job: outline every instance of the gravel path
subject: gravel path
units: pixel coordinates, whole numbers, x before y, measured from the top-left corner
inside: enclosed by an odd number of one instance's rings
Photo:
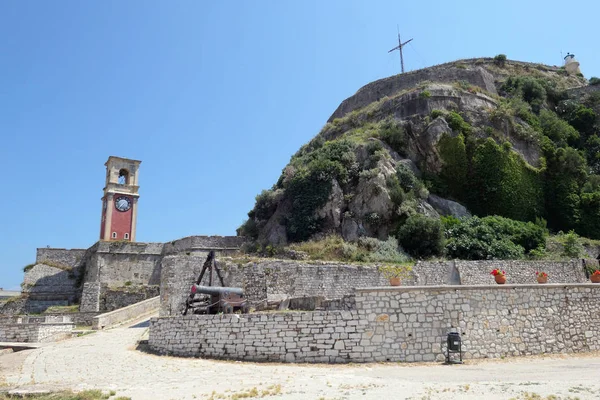
[[[464,365],[445,366],[438,364],[365,364],[341,365],[264,364],[177,358],[156,356],[136,350],[136,342],[148,329],[139,326],[131,328],[118,328],[60,342],[37,349],[0,356],[0,386],[23,389],[89,389],[116,390],[118,396],[128,396],[134,399],[192,399],[227,398],[258,393],[258,397],[284,399],[426,399],[536,399],[552,395],[565,399],[600,399],[600,354],[487,361],[471,361]]]

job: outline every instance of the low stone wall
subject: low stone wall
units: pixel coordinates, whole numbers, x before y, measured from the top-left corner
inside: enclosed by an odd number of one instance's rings
[[[227,253],[227,251],[236,251],[248,240],[244,237],[238,236],[190,236],[170,242],[164,243],[163,255],[186,253],[206,252],[213,250],[222,255]]]
[[[96,330],[111,327],[158,310],[160,301],[159,296],[113,311],[95,316],[92,322],[92,329]]]
[[[347,362],[401,361],[408,362],[443,360],[447,333],[452,328],[458,329],[463,339],[464,358],[492,358],[538,354],[600,351],[600,319],[597,314],[600,303],[600,285],[586,284],[515,285],[430,287],[365,288],[356,290],[356,309],[351,311],[264,313],[241,315],[199,315],[158,318],[151,320],[149,344],[153,351],[164,354],[259,361],[312,362],[340,363]]]
[[[492,284],[494,280],[493,276],[489,273],[496,268],[506,271],[507,283],[522,284],[533,284],[537,283],[536,276],[536,271],[543,271],[549,274],[549,283],[583,283],[588,281],[585,274],[583,264],[580,260],[562,261],[535,261],[513,260],[490,260],[472,261],[456,260],[455,265],[460,276],[461,285],[473,285]]]
[[[58,313],[46,313],[43,315],[54,317],[68,317],[76,325],[85,325],[90,326],[92,325],[92,321],[94,317],[100,314],[100,312],[75,312],[73,313],[64,314]]]
[[[54,341],[70,337],[74,326],[69,317],[61,316],[50,316],[46,317],[30,316],[16,316],[10,317],[0,318],[0,342],[11,342],[34,343]]]

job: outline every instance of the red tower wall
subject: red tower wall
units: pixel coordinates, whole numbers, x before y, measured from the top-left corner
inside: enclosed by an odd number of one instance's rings
[[[131,240],[132,214],[133,216],[133,198],[127,196],[123,196],[119,195],[118,197],[127,197],[131,201],[132,207],[128,210],[124,212],[117,210],[114,203],[114,200],[109,203],[107,207],[113,207],[111,227],[110,236],[112,240]],[[113,231],[117,233],[117,237],[113,239],[112,235]],[[129,239],[125,239],[124,234],[129,233]]]

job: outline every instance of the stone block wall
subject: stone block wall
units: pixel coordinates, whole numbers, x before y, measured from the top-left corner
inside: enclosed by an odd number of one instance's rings
[[[280,260],[265,260],[245,263],[221,259],[216,261],[223,275],[225,285],[244,288],[246,296],[250,302],[256,305],[268,300],[280,300],[293,297],[322,296],[328,299],[339,299],[352,293],[354,287],[385,286],[389,283],[383,278],[375,266],[355,265],[331,262],[319,262],[309,263],[300,261]],[[160,290],[161,302],[160,316],[179,315],[183,309],[185,300],[189,293],[190,288],[199,275],[207,253],[203,254],[165,256],[163,260]],[[212,280],[219,287],[217,276]],[[207,282],[207,274],[203,282]]]
[[[600,350],[600,322],[596,310],[600,305],[600,286],[589,284],[536,285],[517,285],[434,287],[430,288],[418,287],[393,290],[385,289],[358,289],[356,295],[359,319],[369,321],[365,326],[363,346],[377,346],[377,355],[371,354],[374,361],[430,361],[443,359],[446,335],[450,328],[457,327],[462,336],[465,358],[492,358],[550,353],[566,353]]]
[[[212,250],[216,251],[219,254],[225,254],[229,251],[236,251],[248,240],[244,237],[238,236],[190,236],[170,242],[164,244],[163,254],[165,255],[186,253],[205,252]]]
[[[55,264],[70,268],[76,268],[80,266],[86,255],[87,249],[71,249],[49,248],[38,248],[36,252],[36,263],[42,263],[46,262],[51,264]]]
[[[61,316],[39,317],[12,317],[0,319],[0,342],[11,342],[34,343],[46,342],[58,340],[71,336],[74,325],[68,317]]]
[[[265,300],[273,301],[287,298],[321,296],[327,299],[338,299],[353,293],[354,288],[377,286],[387,286],[388,282],[380,273],[377,266],[356,265],[332,262],[316,262],[264,259],[259,261],[245,262],[232,259],[222,258],[216,261],[223,274],[225,285],[245,288],[246,297],[253,303],[257,304]],[[550,275],[549,282],[572,283],[587,282],[582,262],[578,260],[556,262],[552,261],[523,261],[519,260],[475,261],[419,261],[413,268],[412,277],[401,282],[403,286],[461,285],[493,284],[494,280],[490,273],[495,267],[506,271],[508,282],[521,284],[536,283],[535,271],[545,271]],[[161,296],[161,316],[180,314],[191,285],[197,279],[208,252],[185,255],[167,255],[163,260],[160,290]],[[204,285],[208,279],[205,274]],[[214,282],[218,282],[215,275]]]
[[[96,249],[91,256],[86,268],[86,273],[85,282],[99,282],[111,285],[120,285],[126,282],[130,282],[134,284],[158,284],[160,277],[160,264],[162,256],[163,243],[107,242],[102,241],[97,244]]]
[[[100,302],[101,282],[87,282],[83,284],[80,305],[80,312],[100,312]]]
[[[465,359],[556,353],[586,352],[600,350],[600,318],[596,315],[600,304],[600,286],[591,284],[544,285],[519,285],[370,288],[356,289],[356,309],[348,311],[331,311],[268,313],[237,315],[199,315],[155,318],[151,320],[149,343],[152,350],[162,354],[168,354],[259,361],[318,362],[337,363],[348,362],[400,361],[409,362],[443,360],[447,334],[450,329],[458,329],[462,336]]]
[[[130,286],[115,288],[103,287],[100,296],[100,311],[107,312],[119,309],[142,301],[151,298],[159,296],[159,286]]]

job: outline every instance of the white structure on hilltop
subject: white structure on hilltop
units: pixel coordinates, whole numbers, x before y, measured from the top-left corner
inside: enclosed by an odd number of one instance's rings
[[[564,58],[564,67],[569,74],[575,74],[580,73],[579,62],[575,59],[573,54],[567,53],[567,54]]]

